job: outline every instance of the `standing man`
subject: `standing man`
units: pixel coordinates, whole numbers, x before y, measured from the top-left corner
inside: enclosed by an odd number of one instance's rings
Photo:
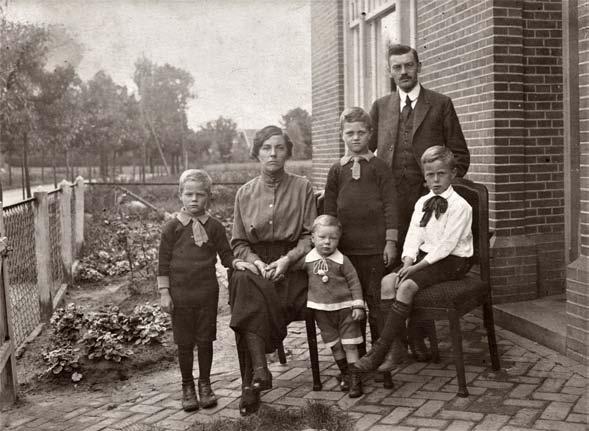
[[[418,79],[421,67],[416,50],[407,45],[390,45],[387,52],[390,75],[396,84],[397,90],[375,101],[372,106],[370,114],[373,122],[373,131],[369,145],[370,150],[377,151],[377,156],[385,161],[392,170],[396,189],[394,200],[398,213],[398,227],[397,260],[392,267],[400,265],[403,246],[415,204],[419,198],[427,192],[424,182],[420,161],[422,155],[427,148],[437,145],[448,147],[454,155],[456,162],[456,172],[458,177],[463,177],[467,172],[471,158],[452,102],[449,97],[422,87]],[[425,361],[430,357],[424,342],[424,330],[409,322],[409,338],[415,358],[419,361]]]
[[[377,151],[377,156],[385,161],[392,170],[397,192],[395,199],[399,216],[398,257],[400,257],[404,241],[415,204],[420,196],[426,192],[420,164],[420,157],[426,149],[435,145],[447,146],[454,154],[456,159],[457,176],[461,177],[465,175],[469,166],[470,156],[452,101],[449,97],[422,87],[418,79],[421,68],[417,52],[411,47],[404,45],[391,45],[388,49],[388,61],[390,74],[396,84],[397,90],[375,101],[370,112],[373,123],[373,132],[369,146],[370,150]]]

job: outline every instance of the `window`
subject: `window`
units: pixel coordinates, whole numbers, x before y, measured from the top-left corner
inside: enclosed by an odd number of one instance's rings
[[[361,106],[368,110],[374,100],[390,92],[391,84],[387,69],[386,48],[389,43],[400,43],[415,46],[416,25],[415,12],[415,0],[344,0],[345,33],[344,38],[345,90],[345,106]]]

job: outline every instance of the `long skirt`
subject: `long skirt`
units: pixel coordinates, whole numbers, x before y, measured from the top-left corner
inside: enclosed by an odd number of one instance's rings
[[[229,284],[229,299],[232,313],[230,323],[231,328],[235,331],[238,336],[247,332],[255,333],[265,341],[265,349],[267,353],[273,352],[285,338],[287,333],[286,326],[292,321],[302,318],[307,299],[307,275],[303,270],[287,271],[284,279],[276,282],[271,281],[247,271],[233,271]],[[297,243],[277,242],[270,243],[266,242],[252,245],[253,251],[266,263],[270,263],[289,252]]]

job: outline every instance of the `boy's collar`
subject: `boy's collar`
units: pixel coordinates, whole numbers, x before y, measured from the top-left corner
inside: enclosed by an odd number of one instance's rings
[[[376,157],[372,151],[368,150],[366,153],[360,154],[347,154],[340,158],[340,165],[343,166],[353,160],[353,157],[361,157],[359,158],[366,160],[368,163],[372,158]]]
[[[323,259],[324,257],[320,255],[316,248],[313,248],[305,257],[305,263],[312,262]],[[339,264],[344,264],[344,256],[340,251],[336,249],[335,252],[325,258]]]
[[[202,224],[204,225],[207,221],[209,219],[209,215],[205,212],[205,213],[199,216],[194,216],[192,215],[183,208],[178,212],[176,214],[176,218],[183,224],[181,225],[187,226],[190,222],[192,220],[197,220]]]
[[[440,196],[447,200],[448,200],[451,195],[452,195],[454,191],[452,185],[450,185],[443,193],[439,194],[436,195],[434,192],[430,190],[430,192],[425,196],[429,198],[435,196]]]

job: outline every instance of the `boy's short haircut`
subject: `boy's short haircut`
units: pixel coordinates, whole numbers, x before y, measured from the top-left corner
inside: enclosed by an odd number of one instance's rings
[[[208,173],[204,170],[198,169],[189,169],[184,171],[181,175],[179,179],[179,194],[182,194],[184,186],[186,182],[191,181],[197,182],[203,185],[207,191],[209,195],[211,194],[212,180]]]
[[[343,229],[340,221],[336,217],[329,215],[324,215],[317,216],[315,219],[312,226],[312,232],[316,232],[315,231],[318,226],[337,227],[341,235]]]
[[[438,160],[442,161],[452,170],[456,168],[456,161],[454,156],[452,152],[449,148],[444,146],[437,145],[428,148],[424,152],[421,157],[421,164],[422,168],[426,163],[431,163]]]
[[[361,122],[365,124],[366,128],[370,131],[372,130],[372,121],[370,116],[363,108],[359,107],[352,107],[344,109],[340,116],[340,130],[343,130],[344,123]]]

